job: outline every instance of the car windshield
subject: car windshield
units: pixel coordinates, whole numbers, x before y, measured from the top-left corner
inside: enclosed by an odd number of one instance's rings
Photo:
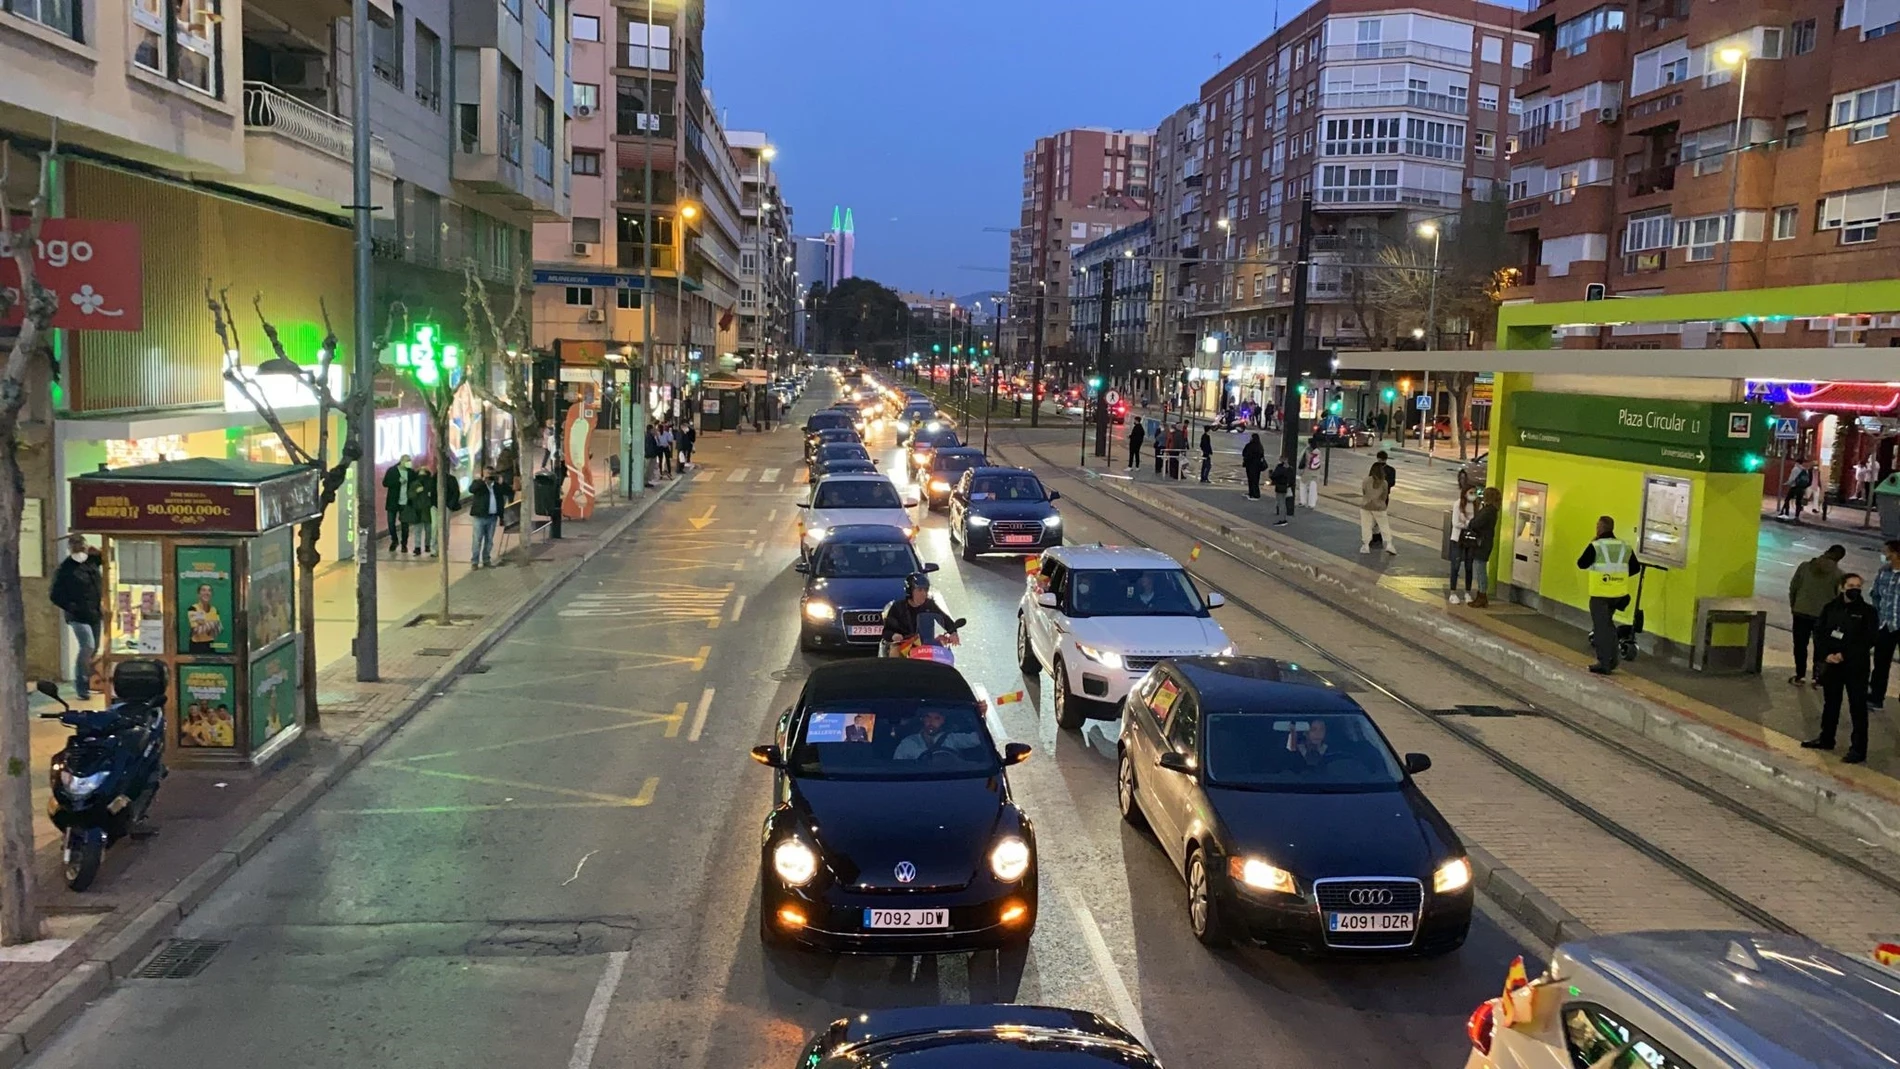
[[[1405,778],[1401,767],[1368,718],[1362,713],[1333,713],[1282,715],[1255,713],[1215,713],[1206,719],[1207,780],[1210,785],[1291,790],[1327,790],[1382,789],[1398,785]]]
[[[820,509],[886,509],[901,510],[903,506],[895,488],[888,480],[854,479],[820,484],[815,493],[814,507]]]
[[[971,702],[870,698],[859,701],[836,701],[808,711],[802,721],[789,761],[794,774],[805,776],[880,779],[936,778],[994,775],[1001,766],[993,742],[978,708]]]
[[[831,543],[819,549],[814,574],[818,576],[846,578],[902,577],[922,570],[914,551],[907,542],[882,543]]]
[[[1098,616],[1200,616],[1206,613],[1204,602],[1183,569],[1177,568],[1129,568],[1118,569],[1077,570],[1072,573],[1072,610],[1075,615]]]
[[[859,459],[869,459],[869,453],[863,446],[849,443],[838,443],[822,446],[818,454],[821,459],[828,460]]]
[[[970,486],[971,501],[1029,501],[1038,502],[1046,499],[1046,494],[1042,485],[1033,475],[1000,475],[973,477]]]
[[[929,405],[918,405],[914,404],[904,409],[901,417],[907,420],[926,420],[932,417],[935,413],[934,407]]]

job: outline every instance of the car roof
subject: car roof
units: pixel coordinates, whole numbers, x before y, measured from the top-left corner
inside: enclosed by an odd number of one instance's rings
[[[1900,1051],[1900,979],[1870,962],[1837,952],[1801,936],[1720,930],[1662,931],[1600,936],[1559,946],[1554,971],[1560,977],[1584,971],[1737,1065],[1778,1069],[1846,1069],[1869,1064],[1868,1051]],[[1627,1008],[1605,1002],[1605,1009],[1669,1047],[1672,1042],[1648,1020],[1626,1013]]]
[[[1035,476],[1033,470],[1027,468],[992,465],[986,465],[975,466],[969,471],[975,476],[1005,476],[1022,475]]]
[[[1270,657],[1252,656],[1218,657],[1214,656],[1173,658],[1167,660],[1200,696],[1202,711],[1258,713],[1272,715],[1287,711],[1308,714],[1335,712],[1343,713],[1364,712],[1360,706],[1330,681],[1297,664]]]
[[[825,540],[826,545],[842,543],[871,544],[894,542],[910,545],[908,535],[897,526],[882,524],[845,524],[831,528]]]
[[[869,473],[845,473],[823,475],[818,482],[880,481],[894,484],[889,475]]]
[[[983,451],[979,448],[971,446],[958,446],[954,447],[946,447],[935,451],[935,458],[949,458],[969,456],[984,457]]]
[[[1157,550],[1138,547],[1091,544],[1075,544],[1055,548],[1048,551],[1049,556],[1068,567],[1080,569],[1152,568],[1181,568],[1181,564],[1168,555]]]
[[[807,679],[801,701],[806,705],[875,698],[886,699],[976,701],[976,695],[965,678],[953,666],[905,658],[876,658],[871,660],[825,665],[815,669]]]
[[[868,450],[861,441],[836,441],[822,443],[818,448],[820,454],[830,453],[835,456],[837,450],[852,450],[863,452],[868,456]]]

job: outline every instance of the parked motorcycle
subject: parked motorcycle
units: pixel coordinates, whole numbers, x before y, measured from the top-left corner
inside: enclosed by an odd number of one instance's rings
[[[57,719],[74,730],[65,747],[52,758],[49,774],[52,797],[49,809],[54,826],[64,833],[63,863],[67,885],[74,891],[85,891],[96,878],[105,848],[129,835],[143,836],[141,825],[168,770],[164,763],[165,732],[164,709],[169,677],[163,662],[128,659],[114,666],[112,689],[114,697],[105,710],[75,710],[62,699],[56,684],[41,679],[37,690],[61,703],[65,712],[40,714],[43,719]]]

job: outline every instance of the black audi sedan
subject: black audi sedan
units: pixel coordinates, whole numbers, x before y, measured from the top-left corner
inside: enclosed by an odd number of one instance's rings
[[[841,461],[858,461],[871,462],[871,455],[862,443],[854,441],[821,442],[813,451],[808,461],[810,479],[815,480],[825,473],[826,464]]]
[[[990,552],[1037,553],[1063,544],[1062,517],[1053,504],[1061,494],[1047,490],[1033,472],[1025,468],[975,467],[963,473],[949,498],[949,531],[952,544],[960,545],[963,560],[974,560],[977,555]]]
[[[1131,691],[1123,706],[1118,754],[1118,797],[1124,820],[1149,827],[1188,885],[1188,921],[1198,940],[1213,947],[1241,939],[1295,952],[1443,954],[1465,941],[1473,909],[1472,869],[1459,838],[1411,779],[1431,766],[1425,754],[1396,755],[1365,710],[1331,684],[1293,665],[1262,657],[1164,659]]]
[[[789,945],[840,953],[945,954],[1024,946],[1037,917],[1038,874],[1032,821],[1014,802],[1005,769],[1026,760],[1031,748],[1015,742],[998,751],[976,694],[954,667],[933,662],[882,658],[818,667],[808,678],[797,703],[780,718],[776,744],[754,747],[752,758],[775,769],[774,804],[764,823],[761,851],[761,940],[768,946]]]
[[[952,491],[965,471],[988,464],[987,458],[981,449],[969,446],[940,447],[928,456],[917,477],[922,487],[922,494],[928,510],[947,508]]]
[[[795,564],[793,568],[807,576],[801,603],[800,649],[808,652],[824,649],[877,649],[881,640],[885,607],[904,595],[905,580],[910,574],[936,572],[939,566],[921,562],[905,530],[885,525],[853,524],[834,527],[808,560]]]
[[[805,446],[805,455],[808,462],[820,447],[827,445],[840,444],[852,444],[863,445],[863,440],[856,430],[849,427],[840,428],[822,428],[807,434]]]
[[[1160,1064],[1134,1035],[1106,1017],[1080,1010],[1024,1005],[943,1005],[875,1011],[840,1019],[812,1037],[797,1063],[799,1069],[912,1069],[978,1066],[1095,1069],[1160,1069]]]
[[[963,444],[956,431],[946,423],[935,420],[913,429],[910,443],[905,452],[906,460],[906,475],[914,481],[927,465],[931,453],[938,449],[959,447]]]

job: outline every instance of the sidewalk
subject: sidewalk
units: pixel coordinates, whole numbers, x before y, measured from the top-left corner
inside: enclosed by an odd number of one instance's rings
[[[668,496],[678,482],[673,480],[633,501],[604,499],[590,521],[564,521],[564,539],[553,543],[538,535],[531,559],[473,572],[467,568],[467,520],[451,535],[451,607],[458,625],[449,629],[416,620],[440,597],[438,561],[414,556],[379,564],[380,682],[358,683],[348,644],[354,629],[354,566],[340,565],[318,576],[318,694],[324,723],[276,764],[250,777],[174,771],[155,803],[151,821],[162,833],[150,841],[115,845],[107,854],[98,884],[82,896],[65,889],[57,833],[46,820],[36,826],[38,893],[47,922],[44,940],[0,951],[0,1069],[15,1064],[112,983],[125,978],[178,923],[278,832],[375,749],[454,677],[476,664],[515,624],[551,596],[560,583]],[[33,749],[35,802],[44,811],[44,768],[68,733],[56,721],[35,722]],[[35,695],[29,705],[33,713],[58,706]],[[702,440],[702,451],[717,452],[715,441]]]

